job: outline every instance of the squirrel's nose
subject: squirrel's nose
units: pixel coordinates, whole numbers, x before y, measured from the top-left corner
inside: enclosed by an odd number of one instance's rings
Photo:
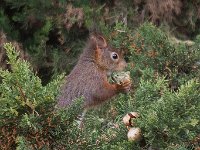
[[[127,64],[125,60],[122,60],[120,63],[120,70],[124,70],[127,66]]]

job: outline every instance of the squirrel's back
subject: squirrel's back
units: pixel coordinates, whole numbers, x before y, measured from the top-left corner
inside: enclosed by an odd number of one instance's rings
[[[105,74],[103,73],[100,74],[97,67],[96,66],[93,62],[81,61],[80,61],[66,78],[66,82],[61,88],[61,93],[58,98],[58,106],[61,107],[67,106],[71,104],[75,99],[82,97],[85,99],[85,105],[92,105],[93,101],[92,100],[92,93],[95,93],[96,89],[101,87],[103,80],[104,77],[105,79]]]

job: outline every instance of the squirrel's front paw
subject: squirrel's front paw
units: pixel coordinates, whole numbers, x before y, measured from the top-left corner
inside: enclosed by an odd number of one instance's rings
[[[128,80],[124,81],[119,84],[117,84],[117,88],[120,92],[124,93],[128,93],[131,89],[131,86],[132,84],[131,80]]]

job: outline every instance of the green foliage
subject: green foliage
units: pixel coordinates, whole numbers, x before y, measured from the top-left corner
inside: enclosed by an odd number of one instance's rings
[[[20,34],[16,31],[12,29],[14,28],[10,25],[10,21],[8,17],[8,16],[5,15],[3,11],[4,10],[0,10],[0,21],[1,29],[2,27],[7,34],[11,34],[12,32],[13,36],[14,39],[18,37],[19,35],[17,34]]]
[[[127,54],[129,57],[129,68],[132,77],[135,90],[134,94],[128,98],[126,102],[119,98],[123,105],[118,111],[125,110],[125,112],[136,111],[141,114],[140,118],[136,120],[137,126],[141,127],[147,145],[151,145],[155,148],[172,149],[191,149],[198,146],[199,142],[192,142],[199,134],[200,119],[198,114],[200,109],[199,80],[199,67],[198,63],[200,58],[199,51],[199,44],[198,40],[192,45],[188,45],[185,42],[175,43],[171,41],[170,37],[160,29],[149,23],[145,23],[139,27],[136,31],[131,33],[130,29],[119,24],[113,32],[115,33],[113,38],[115,45],[121,44],[120,47],[129,50]],[[114,106],[119,107],[119,103]]]
[[[200,86],[197,80],[192,80],[185,84],[181,86],[177,93],[171,92],[166,88],[164,80],[158,79],[155,83],[149,80],[141,82],[140,86],[135,93],[135,101],[134,105],[136,110],[140,112],[141,116],[138,120],[138,126],[142,127],[142,129],[145,133],[144,132],[144,137],[148,139],[149,144],[158,147],[166,147],[169,145],[180,144],[184,144],[184,142],[189,141],[195,138],[199,133],[199,107],[199,100],[200,96],[198,91],[199,91]]]
[[[17,58],[18,54],[10,43],[8,43],[4,46],[7,51],[7,55],[9,59],[8,63],[11,65],[11,71],[5,70],[0,70],[1,76],[3,79],[0,88],[1,93],[0,102],[1,103],[0,110],[1,115],[0,116],[1,121],[0,126],[6,130],[7,126],[10,126],[18,128],[16,130],[22,130],[22,134],[32,129],[35,131],[41,130],[42,127],[39,121],[41,121],[40,115],[46,111],[52,111],[55,102],[54,101],[59,89],[60,82],[64,75],[59,76],[54,80],[44,87],[41,83],[41,80],[33,72],[30,68],[30,64],[23,60]],[[48,109],[43,109],[44,104]],[[5,137],[1,134],[1,138],[5,138]],[[27,129],[23,130],[22,129]]]
[[[30,68],[30,64],[28,62],[17,59],[18,55],[14,48],[11,44],[5,44],[5,46],[4,46],[7,51],[7,55],[9,59],[8,63],[9,65],[10,63],[12,72],[11,72],[7,70],[0,70],[3,80],[0,87],[1,91],[1,101],[2,103],[1,108],[1,113],[4,117],[8,117],[8,118],[16,116],[21,115],[21,111],[19,111],[21,108],[24,114],[24,110],[27,113],[37,113],[35,110],[37,106],[41,104],[42,103],[54,100],[58,90],[59,80],[62,76],[55,80],[50,83],[45,87],[42,86],[41,81],[33,72]],[[5,109],[6,107],[7,105],[9,109]]]
[[[24,137],[19,136],[18,138],[17,136],[16,142],[18,145],[16,149],[17,150],[26,150],[32,148],[27,146],[27,142]]]
[[[188,46],[184,43],[175,44],[171,42],[171,39],[160,29],[156,27],[150,23],[146,23],[139,27],[132,37],[129,47],[130,56],[129,58],[134,68],[131,72],[133,76],[137,76],[143,74],[143,70],[152,70],[152,73],[148,72],[147,74],[151,74],[155,76],[162,75],[166,76],[166,79],[178,84],[174,87],[176,90],[178,85],[179,87],[179,83],[181,84],[193,77],[198,77],[199,70],[195,68],[195,64],[199,59],[199,46],[196,45]],[[191,76],[188,79],[187,76]]]
[[[79,129],[76,120],[77,115],[82,112],[81,106],[82,100],[77,100],[70,108],[56,109],[56,97],[59,92],[59,88],[62,83],[63,75],[57,77],[45,86],[41,84],[41,79],[36,75],[28,62],[18,58],[18,53],[11,44],[5,44],[5,48],[7,52],[8,60],[11,70],[0,70],[0,75],[2,79],[0,86],[0,141],[2,149],[106,149],[119,149],[121,150],[144,149],[187,150],[194,149],[200,146],[198,138],[200,129],[199,115],[200,113],[200,91],[199,77],[200,73],[199,68],[199,35],[192,46],[184,42],[174,43],[168,35],[159,28],[150,23],[145,23],[135,30],[131,29],[122,23],[117,23],[113,30],[105,26],[104,29],[107,36],[116,47],[124,50],[129,61],[129,65],[128,69],[131,73],[131,77],[133,80],[134,91],[126,95],[121,94],[114,98],[115,100],[104,105],[98,109],[90,110],[86,115],[83,131]],[[122,117],[130,111],[139,111],[140,117],[134,120],[137,127],[141,128],[143,136],[142,142],[128,142],[127,135],[128,130],[122,122]],[[53,22],[49,19],[34,35],[34,39],[38,42],[33,42],[36,48],[44,46],[48,40],[48,33],[53,29]],[[58,51],[52,55],[55,59],[54,66],[60,66],[59,61],[65,62],[64,55],[61,61],[59,59],[62,55]],[[80,45],[75,43],[74,48],[81,48],[82,44],[80,40]],[[71,52],[77,55],[79,50]]]

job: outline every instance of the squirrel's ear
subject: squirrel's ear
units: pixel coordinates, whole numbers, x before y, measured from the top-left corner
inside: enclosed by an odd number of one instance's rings
[[[90,35],[90,42],[91,42],[97,47],[107,47],[107,43],[105,39],[102,35],[94,33]]]

